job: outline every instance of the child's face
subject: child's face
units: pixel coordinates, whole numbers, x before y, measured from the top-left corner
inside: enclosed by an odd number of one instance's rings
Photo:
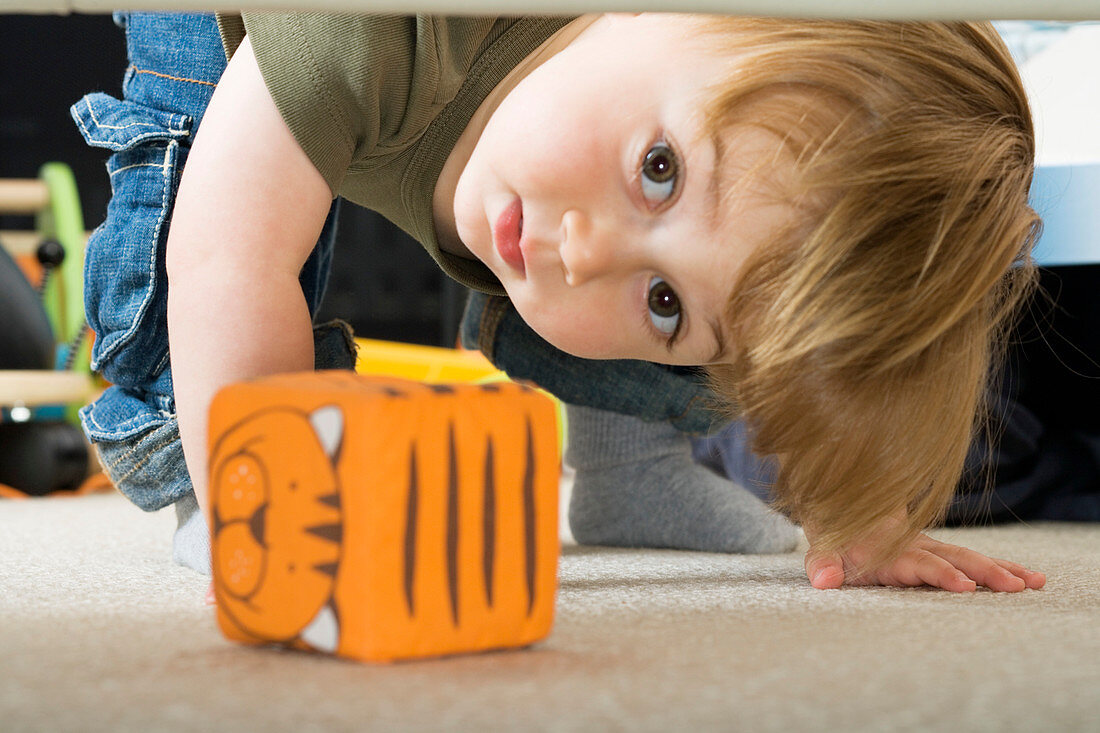
[[[727,337],[719,320],[742,262],[790,216],[787,209],[767,200],[760,185],[741,186],[731,200],[722,199],[729,182],[773,153],[775,142],[753,130],[724,137],[722,161],[714,141],[703,128],[700,93],[731,67],[731,61],[708,52],[697,36],[689,35],[682,15],[602,16],[573,42],[522,79],[494,110],[459,178],[454,200],[455,226],[463,244],[498,276],[522,318],[542,337],[564,351],[586,358],[631,358],[674,364],[704,364],[719,360]]]

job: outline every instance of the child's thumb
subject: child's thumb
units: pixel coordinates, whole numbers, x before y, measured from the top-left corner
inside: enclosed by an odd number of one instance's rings
[[[841,587],[845,580],[844,566],[842,557],[838,554],[833,553],[827,554],[818,554],[810,550],[805,557],[805,568],[807,576],[814,588],[821,589],[833,589]]]

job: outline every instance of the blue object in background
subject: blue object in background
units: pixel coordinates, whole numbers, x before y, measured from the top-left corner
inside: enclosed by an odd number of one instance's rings
[[[1043,233],[1034,250],[1034,259],[1040,266],[1072,265],[1100,263],[1100,164],[1087,165],[1041,166],[1036,170],[1030,197],[1031,203],[1043,220]]]

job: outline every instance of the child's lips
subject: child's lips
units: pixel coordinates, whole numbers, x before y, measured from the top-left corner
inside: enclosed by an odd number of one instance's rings
[[[501,214],[494,225],[492,230],[494,243],[498,253],[505,263],[522,274],[525,274],[525,267],[524,256],[520,245],[522,233],[522,202],[517,197]]]

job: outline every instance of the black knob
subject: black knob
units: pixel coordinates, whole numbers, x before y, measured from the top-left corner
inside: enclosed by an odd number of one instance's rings
[[[36,256],[38,261],[46,268],[54,268],[60,265],[63,261],[65,257],[65,250],[62,244],[54,239],[45,239],[39,245],[36,250]]]

